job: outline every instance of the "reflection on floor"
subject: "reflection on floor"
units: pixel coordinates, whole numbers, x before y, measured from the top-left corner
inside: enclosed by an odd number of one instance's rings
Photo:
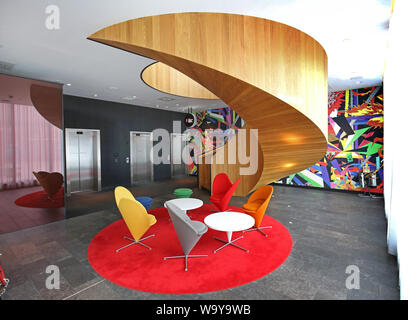
[[[256,281],[239,287],[210,293],[189,295],[162,295],[130,290],[116,285],[100,277],[90,266],[87,259],[87,248],[91,240],[101,229],[121,217],[112,203],[108,204],[108,196],[101,197],[97,194],[90,195],[82,204],[91,204],[93,198],[94,202],[103,201],[107,207],[103,210],[95,204],[95,208],[100,211],[27,230],[1,235],[0,240],[1,263],[12,282],[4,299],[205,299],[399,299],[397,262],[395,258],[387,254],[386,243],[386,226],[382,199],[361,198],[354,194],[331,192],[317,190],[276,186],[274,195],[266,213],[285,225],[291,233],[294,243],[292,253],[282,266],[270,274]],[[163,206],[164,201],[173,198],[171,192],[178,183],[168,182],[144,187],[140,192],[153,198],[153,207]],[[51,264],[57,265],[61,272],[61,290],[49,290],[45,288],[45,268]],[[347,289],[345,283],[348,276],[345,269],[350,265],[356,265],[360,271],[360,289]],[[208,203],[208,192],[198,190],[194,188],[194,196]],[[245,202],[246,198],[234,197],[230,204],[240,206]],[[188,272],[194,272],[193,268]]]
[[[0,194],[0,234],[12,232],[57,221],[63,219],[63,208],[30,208],[18,206],[14,203],[16,199],[27,194],[43,190],[43,188],[38,186],[39,187],[33,187],[9,190],[1,191]]]
[[[113,190],[107,190],[109,191],[95,192],[88,192],[74,193],[70,196],[66,198],[66,218],[70,218],[102,210],[116,210]],[[188,188],[194,188],[197,184],[197,177],[185,176],[182,178],[163,181],[159,181],[152,183],[141,183],[133,187],[129,188],[135,197],[140,196],[148,196],[152,198],[167,194],[172,194],[174,189],[183,187]],[[156,208],[153,206],[161,206],[160,203],[153,202],[151,208]]]

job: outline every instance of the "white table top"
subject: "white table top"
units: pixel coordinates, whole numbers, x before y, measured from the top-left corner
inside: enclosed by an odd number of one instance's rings
[[[182,210],[190,210],[198,208],[202,206],[203,205],[203,201],[199,199],[193,198],[176,198],[178,199],[173,199],[165,202],[164,206],[167,207],[166,204],[168,203],[172,203],[178,207]]]
[[[237,231],[241,231],[250,228],[254,225],[255,221],[253,217],[245,213],[228,211],[226,212],[219,212],[209,215],[204,219],[204,223],[209,227],[214,230],[230,232]]]

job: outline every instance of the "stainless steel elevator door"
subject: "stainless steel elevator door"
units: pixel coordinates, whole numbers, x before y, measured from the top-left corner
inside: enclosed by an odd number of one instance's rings
[[[95,191],[100,190],[100,169],[99,130],[79,129],[66,129],[67,175],[67,188],[68,193],[84,191]]]
[[[80,169],[79,146],[79,139],[75,131],[66,131],[66,155],[67,177],[67,188],[68,193],[72,192],[76,192],[80,191],[80,172],[79,167]]]
[[[171,135],[171,173],[173,177],[187,174],[187,168],[183,160],[182,153],[187,143],[186,144],[186,139],[185,135],[181,134],[173,133]]]
[[[92,131],[85,131],[81,134],[78,134],[79,140],[79,149],[80,157],[79,155],[80,163],[80,191],[97,190],[97,181],[96,146],[96,132]]]
[[[132,185],[143,182],[148,182],[153,180],[153,163],[151,162],[150,155],[153,147],[152,134],[144,132],[132,132],[131,135],[130,147],[131,149],[131,179]]]

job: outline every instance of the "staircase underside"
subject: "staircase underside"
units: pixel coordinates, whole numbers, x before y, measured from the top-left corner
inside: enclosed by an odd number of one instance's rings
[[[239,114],[245,120],[246,128],[258,129],[258,140],[261,154],[257,173],[243,178],[240,195],[245,195],[257,188],[309,167],[321,159],[327,149],[327,56],[321,45],[315,40],[299,30],[277,22],[259,18],[240,15],[217,13],[177,13],[141,18],[127,21],[104,28],[91,35],[88,39],[151,58],[161,62],[179,71],[200,84],[222,100]],[[239,175],[240,164],[225,165],[224,170]]]

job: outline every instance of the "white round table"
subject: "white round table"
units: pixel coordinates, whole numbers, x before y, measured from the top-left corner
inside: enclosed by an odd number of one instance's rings
[[[223,248],[229,245],[232,245],[245,251],[248,252],[250,251],[235,244],[234,242],[244,237],[242,236],[237,238],[231,241],[232,237],[232,233],[235,231],[241,231],[250,228],[254,225],[255,221],[253,217],[244,213],[228,211],[229,212],[219,212],[212,214],[208,215],[204,220],[205,224],[212,229],[226,232],[228,241],[215,237],[213,238],[224,243],[224,245],[214,251],[214,253]]]
[[[200,207],[203,205],[203,201],[199,199],[193,198],[178,198],[176,199],[169,200],[164,203],[164,207],[168,208],[167,207],[167,203],[171,203],[175,205],[179,208],[184,211],[187,216],[188,210],[192,210]]]
[[[195,209],[200,207],[203,205],[203,201],[199,199],[193,198],[176,198],[178,199],[173,199],[165,202],[164,206],[167,208],[167,203],[171,203],[175,205],[180,208],[180,209],[185,211]]]

